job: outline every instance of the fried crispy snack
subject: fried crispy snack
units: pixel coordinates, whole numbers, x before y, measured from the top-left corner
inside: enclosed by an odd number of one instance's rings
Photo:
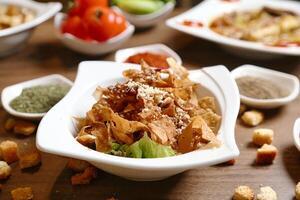
[[[24,169],[33,167],[39,165],[41,162],[41,155],[39,151],[37,150],[35,150],[35,151],[27,153],[23,155],[19,155],[19,164],[21,169]]]
[[[76,139],[83,145],[94,148],[98,151],[107,153],[111,151],[113,143],[130,145],[137,141],[146,134],[154,141],[160,144],[170,146],[179,153],[186,153],[197,149],[218,147],[220,144],[216,136],[219,126],[221,118],[216,112],[217,108],[213,97],[200,97],[198,91],[202,90],[200,85],[190,80],[188,71],[183,67],[177,64],[173,59],[169,58],[167,61],[170,67],[169,69],[158,69],[149,67],[144,61],[141,65],[141,70],[130,69],[123,72],[123,76],[128,80],[123,83],[119,83],[113,86],[106,88],[98,87],[93,95],[97,101],[93,106],[91,110],[87,112],[85,119],[78,119],[79,132]]]
[[[87,167],[82,173],[75,174],[75,175],[71,177],[71,181],[72,185],[78,185],[89,184],[92,179],[96,178],[97,169],[95,167],[91,166]]]
[[[11,195],[13,200],[32,200],[34,196],[33,197],[33,192],[31,187],[25,187],[21,188],[17,188],[11,191]]]
[[[6,141],[1,142],[0,147],[1,157],[2,155],[3,160],[10,164],[18,160],[18,154],[17,156],[18,150],[18,144],[13,141],[6,140]]]

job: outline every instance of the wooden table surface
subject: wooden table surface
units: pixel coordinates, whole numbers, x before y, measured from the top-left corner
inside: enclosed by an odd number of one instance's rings
[[[294,200],[294,186],[300,179],[300,154],[294,146],[292,138],[292,127],[296,118],[300,116],[300,98],[286,106],[277,110],[268,111],[266,121],[259,127],[272,128],[275,132],[275,139],[274,144],[279,148],[279,155],[273,165],[263,167],[253,165],[257,150],[250,144],[253,128],[246,128],[238,122],[236,128],[236,138],[241,153],[234,166],[215,166],[191,170],[162,181],[152,182],[132,182],[103,172],[99,172],[99,177],[89,185],[79,186],[71,186],[70,182],[71,172],[65,168],[67,159],[53,155],[42,154],[42,166],[22,172],[17,163],[12,164],[13,171],[12,176],[4,183],[4,188],[0,195],[0,199],[10,199],[10,190],[22,186],[32,186],[36,200],[52,199],[62,200],[77,199],[105,199],[114,195],[121,200],[149,199],[192,200],[231,200],[234,188],[239,185],[248,185],[258,190],[260,185],[267,185],[273,187],[277,192],[280,200]],[[79,62],[86,60],[113,60],[114,54],[98,57],[89,57],[77,54],[66,48],[55,38],[51,21],[38,27],[26,48],[15,55],[0,59],[0,90],[9,85],[34,78],[51,74],[58,73],[74,80]],[[262,61],[248,60],[236,57],[223,51],[216,45],[178,32],[167,28],[163,23],[155,28],[136,33],[123,47],[127,47],[155,43],[164,43],[178,52],[183,59],[185,66],[191,69],[220,64],[225,65],[230,69],[246,63],[269,67],[300,76],[300,59],[295,57],[286,57],[280,60]],[[8,114],[0,107],[0,141],[10,139],[18,142],[22,149],[34,148],[35,137],[23,138],[7,132],[3,129],[3,124]]]

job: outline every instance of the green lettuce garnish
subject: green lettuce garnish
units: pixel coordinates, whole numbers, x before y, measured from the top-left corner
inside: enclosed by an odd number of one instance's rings
[[[124,144],[126,145],[121,145],[117,143],[112,143],[112,148],[111,152],[108,153],[110,154],[120,156],[124,156],[134,158],[157,158],[168,157],[176,155],[175,151],[169,146],[162,145],[155,142],[148,137],[147,134],[143,134],[145,135],[138,141],[130,145]]]

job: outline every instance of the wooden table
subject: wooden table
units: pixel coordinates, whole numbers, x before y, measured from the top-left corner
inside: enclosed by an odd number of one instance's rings
[[[36,200],[52,199],[63,200],[74,199],[105,199],[114,195],[121,200],[147,199],[194,200],[230,200],[234,189],[237,185],[249,185],[257,190],[261,184],[272,186],[277,192],[280,200],[290,200],[294,198],[294,187],[297,181],[300,181],[300,154],[294,146],[292,138],[292,127],[296,118],[300,116],[300,98],[287,106],[277,110],[268,111],[266,121],[260,126],[275,129],[275,144],[279,150],[279,154],[274,165],[262,167],[253,165],[257,149],[250,144],[253,128],[246,128],[238,122],[236,128],[236,136],[241,154],[234,166],[215,166],[191,170],[162,181],[154,182],[132,182],[100,171],[99,177],[92,184],[83,186],[71,186],[70,181],[71,172],[65,168],[67,159],[53,155],[43,154],[41,166],[30,170],[21,171],[17,163],[12,164],[13,174],[4,184],[4,188],[0,195],[0,199],[10,199],[10,190],[22,186],[32,186]],[[80,55],[65,48],[54,36],[52,22],[47,22],[39,27],[34,34],[27,47],[22,51],[12,56],[0,59],[0,89],[15,83],[50,74],[58,73],[74,80],[79,62],[86,60],[113,60],[114,54],[98,57],[89,57]],[[167,28],[163,23],[156,27],[142,32],[137,32],[123,47],[127,47],[155,43],[162,43],[166,44],[178,52],[182,57],[185,65],[190,69],[213,65],[222,64],[231,69],[245,63],[249,63],[269,67],[300,76],[300,58],[286,57],[280,60],[262,61],[248,60],[233,56],[224,52],[216,45],[178,32]],[[8,116],[0,107],[0,141],[10,139],[18,142],[22,148],[32,148],[34,144],[34,136],[27,138],[17,137],[11,133],[5,132],[2,125]]]

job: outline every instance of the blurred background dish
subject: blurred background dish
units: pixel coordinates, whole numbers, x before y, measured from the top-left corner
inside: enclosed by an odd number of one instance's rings
[[[26,45],[26,43],[30,37],[35,27],[47,20],[53,16],[62,8],[62,4],[57,2],[58,3],[39,3],[34,1],[28,0],[0,0],[0,6],[12,5],[15,7],[10,7],[8,12],[16,12],[17,8],[20,8],[22,11],[22,7],[27,9],[24,14],[24,9],[23,10],[23,14],[21,11],[21,15],[27,14],[26,15],[28,19],[20,22],[21,17],[19,16],[15,16],[14,19],[8,19],[9,21],[13,20],[14,21],[20,21],[18,22],[12,22],[11,26],[4,27],[0,28],[0,56],[8,55],[17,51]],[[8,17],[4,15],[0,15],[0,21],[5,21]],[[31,12],[31,14],[28,13]]]

